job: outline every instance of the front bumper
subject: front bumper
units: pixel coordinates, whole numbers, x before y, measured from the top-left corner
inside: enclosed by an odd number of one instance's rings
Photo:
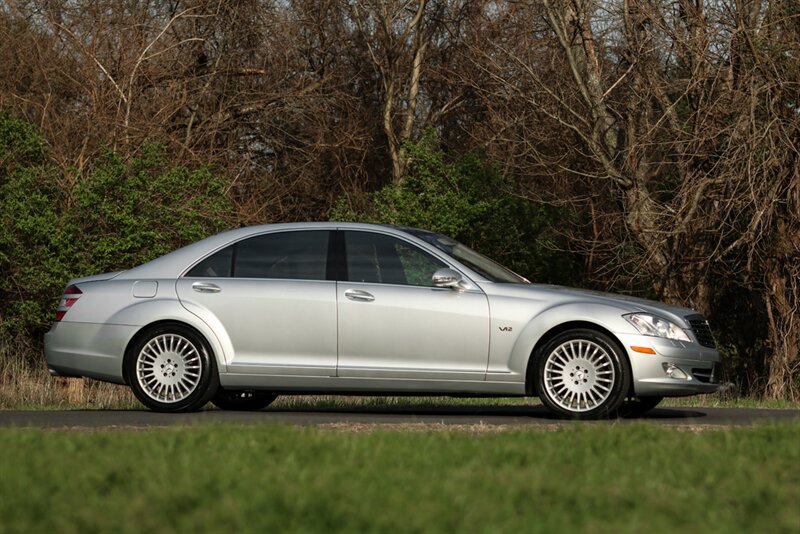
[[[634,393],[638,396],[684,396],[714,392],[718,389],[721,371],[720,356],[717,350],[694,343],[688,343],[642,335],[616,334],[626,349],[631,366]],[[645,354],[635,351],[630,347],[644,347],[653,349],[657,354]]]

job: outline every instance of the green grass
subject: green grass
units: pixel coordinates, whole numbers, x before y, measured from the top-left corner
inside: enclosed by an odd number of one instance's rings
[[[575,425],[565,429],[477,433],[461,432],[345,432],[277,426],[206,426],[154,431],[88,431],[0,430],[0,532],[143,532],[267,532],[661,532],[670,531],[757,532],[797,532],[800,527],[800,424],[774,425],[692,433],[646,425]]]

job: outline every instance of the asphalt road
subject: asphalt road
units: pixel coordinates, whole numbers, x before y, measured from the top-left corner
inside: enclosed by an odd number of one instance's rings
[[[448,406],[444,407],[384,407],[308,410],[267,409],[259,412],[237,412],[210,410],[187,414],[164,414],[141,410],[0,411],[0,427],[71,428],[137,428],[185,426],[204,424],[253,424],[278,423],[306,426],[353,424],[367,425],[418,424],[453,425],[573,425],[579,423],[557,419],[541,406]],[[800,420],[800,410],[772,410],[737,408],[656,408],[642,418],[621,420],[622,423],[642,421],[663,425],[684,426],[729,426],[750,425],[778,421]],[[619,424],[619,422],[598,421],[590,424]]]

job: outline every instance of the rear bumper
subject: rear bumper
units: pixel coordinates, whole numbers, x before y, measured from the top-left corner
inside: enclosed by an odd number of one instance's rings
[[[68,322],[57,322],[44,337],[45,356],[48,368],[54,376],[87,377],[123,384],[123,361],[124,353],[129,341],[137,332],[139,327],[131,326]]]
[[[633,375],[633,388],[636,396],[684,396],[714,392],[718,389],[721,370],[720,356],[717,350],[700,346],[696,343],[687,343],[661,338],[640,335],[618,334],[619,339],[623,343],[629,358]],[[652,348],[657,354],[645,354],[631,350],[633,346]]]

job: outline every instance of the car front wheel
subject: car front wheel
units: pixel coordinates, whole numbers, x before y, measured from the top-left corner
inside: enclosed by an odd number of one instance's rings
[[[559,334],[538,350],[536,355],[537,371],[537,391],[542,401],[549,409],[562,416],[577,419],[593,419],[615,417],[626,396],[631,381],[629,369],[621,350],[613,340],[601,332],[587,329],[574,329]]]
[[[203,338],[192,329],[178,324],[165,324],[149,329],[130,347],[129,357],[126,359],[127,373],[132,391],[140,402],[152,410],[162,412],[189,412],[198,410],[204,406],[218,390],[219,380],[212,352]]]

